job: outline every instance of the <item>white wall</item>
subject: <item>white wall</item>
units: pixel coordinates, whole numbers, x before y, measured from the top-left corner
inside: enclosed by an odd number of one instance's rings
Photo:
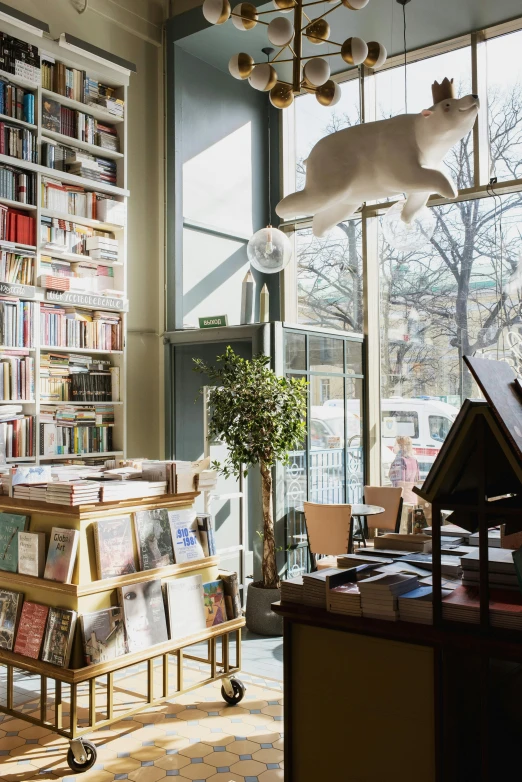
[[[6,0],[8,5],[48,23],[53,39],[66,32],[135,63],[138,71],[131,76],[128,98],[128,186],[131,192],[128,215],[128,244],[129,314],[127,407],[128,455],[158,457],[163,455],[164,440],[162,358],[163,307],[164,211],[163,182],[163,67],[162,24],[168,4],[166,0],[89,0],[87,10],[79,16],[68,0]]]

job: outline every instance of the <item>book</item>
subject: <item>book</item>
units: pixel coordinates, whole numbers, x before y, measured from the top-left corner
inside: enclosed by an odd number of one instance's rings
[[[29,601],[25,601],[23,605],[15,641],[14,652],[33,659],[39,659],[49,610],[48,606],[43,605]]]
[[[127,643],[129,652],[139,651],[168,640],[168,636],[164,604],[160,579],[138,583],[118,588],[119,601],[123,611]]]
[[[199,513],[197,516],[197,521],[200,540],[205,557],[214,556],[217,554],[212,518],[211,514],[205,513]]]
[[[495,548],[488,548],[488,560],[487,565],[488,573],[509,573],[515,575],[515,568],[513,560],[513,550],[509,549]],[[464,571],[469,570],[479,570],[479,549],[477,548],[461,558],[461,564]]]
[[[380,550],[384,549],[391,550],[395,549],[425,553],[430,553],[432,549],[432,540],[430,536],[421,533],[416,535],[393,533],[387,533],[374,538],[374,550]]]
[[[174,552],[169,517],[167,509],[156,509],[145,511],[139,511],[134,514],[134,521],[140,567],[144,571],[174,564]]]
[[[44,637],[41,657],[42,661],[47,662],[62,667],[67,667],[69,663],[77,617],[76,611],[62,608],[50,607],[48,617],[46,629]]]
[[[206,623],[206,627],[210,627],[215,626],[227,621],[227,617],[223,583],[222,579],[203,584],[204,594],[204,600]]]
[[[223,583],[225,598],[226,611],[228,619],[236,618],[242,616],[241,598],[239,588],[238,575],[236,572],[220,571],[220,578],[222,579]]]
[[[0,588],[0,648],[10,651],[13,649],[16,629],[22,607],[23,599],[23,593]]]
[[[59,133],[61,132],[61,107],[58,101],[45,97],[44,96],[42,103],[42,126],[44,129]]]
[[[44,572],[45,564],[45,532],[30,532],[20,531],[18,534],[18,573],[38,577],[42,577]]]
[[[169,622],[170,638],[174,640],[192,635],[206,629],[206,615],[204,599],[204,593],[201,574],[177,578],[167,581],[165,585],[166,591]]]
[[[29,517],[24,515],[15,514],[0,512],[0,570],[16,573],[18,568],[18,533],[26,530]]]
[[[132,531],[132,524],[130,515],[117,518],[104,519],[94,523],[93,528],[97,569],[97,575],[99,579],[111,578],[137,572],[136,567]]]
[[[127,650],[122,609],[119,606],[83,614],[80,617],[86,664],[89,665],[114,659],[125,654]]]
[[[522,596],[518,592],[502,589],[489,589],[489,619],[492,626],[510,629],[522,630]],[[445,619],[476,624],[480,623],[480,602],[479,589],[475,587],[462,586],[452,591],[448,596],[443,598],[442,605],[442,614]]]
[[[71,583],[79,540],[79,532],[75,530],[52,527],[50,541],[44,573],[44,578],[64,583]]]
[[[168,515],[171,531],[175,560],[176,564],[205,558],[199,537],[196,512],[192,510],[180,510],[178,511],[168,511]]]

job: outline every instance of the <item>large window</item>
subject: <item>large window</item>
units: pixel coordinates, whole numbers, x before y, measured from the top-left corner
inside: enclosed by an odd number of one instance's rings
[[[359,83],[352,77],[342,85],[342,102],[326,112],[310,95],[295,100],[295,169],[298,188],[304,185],[305,161],[314,143],[327,134],[358,122],[384,119],[405,112],[418,112],[431,105],[431,83],[453,77],[457,96],[476,91],[482,97],[477,133],[471,133],[451,150],[444,162],[461,193],[454,202],[434,197],[428,206],[435,221],[433,237],[401,251],[387,243],[383,226],[389,204],[367,203],[354,218],[336,227],[329,237],[314,239],[309,218],[295,220],[297,259],[296,310],[298,321],[346,331],[367,332],[368,344],[380,343],[380,356],[368,351],[366,371],[369,389],[381,386],[381,412],[369,402],[369,432],[380,450],[380,459],[366,459],[373,467],[366,480],[394,482],[393,463],[399,450],[406,450],[417,460],[419,481],[426,476],[464,399],[481,395],[465,365],[464,356],[478,355],[508,362],[522,375],[522,108],[522,20],[495,34],[495,30],[416,53],[405,70],[399,57],[376,74],[366,73]],[[340,405],[340,391],[325,375],[311,390],[321,407]],[[323,447],[329,436],[314,423],[313,439]],[[380,301],[378,318],[373,303]],[[365,96],[363,113],[359,95]]]

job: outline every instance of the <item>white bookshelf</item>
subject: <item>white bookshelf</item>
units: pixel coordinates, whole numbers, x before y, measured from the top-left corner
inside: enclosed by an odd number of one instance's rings
[[[44,88],[39,84],[0,70],[0,77],[33,93],[35,97],[35,125],[0,114],[0,119],[31,131],[37,138],[38,163],[22,160],[0,153],[0,164],[36,174],[36,205],[26,204],[0,197],[0,204],[19,211],[36,219],[36,246],[0,242],[0,248],[27,254],[34,259],[34,284],[17,297],[21,300],[36,301],[38,309],[41,303],[61,304],[48,298],[48,292],[37,284],[40,278],[42,256],[50,256],[54,262],[71,262],[82,261],[114,268],[114,277],[109,279],[107,287],[123,292],[124,306],[107,306],[102,303],[76,303],[64,302],[64,306],[77,306],[83,309],[116,311],[121,315],[123,350],[115,351],[49,346],[42,344],[39,312],[35,323],[35,345],[28,349],[35,365],[35,400],[0,400],[0,417],[2,405],[22,405],[25,414],[35,416],[35,456],[31,458],[7,458],[8,464],[51,463],[61,461],[118,457],[126,454],[126,385],[127,363],[126,351],[127,309],[127,227],[44,208],[42,179],[52,179],[67,184],[80,186],[88,191],[106,194],[114,200],[125,203],[129,197],[126,154],[127,142],[128,88],[131,72],[118,63],[114,63],[86,50],[80,54],[66,46],[62,38],[57,41],[45,36],[41,38],[2,20],[0,30],[29,43],[69,67],[86,71],[88,76],[102,83],[116,88],[117,95],[125,100],[125,114],[123,118],[112,114],[102,107],[96,107],[76,101]],[[120,400],[113,402],[99,402],[95,405],[101,408],[114,405],[115,423],[110,425],[113,433],[113,450],[102,453],[40,456],[40,413],[42,407],[89,406],[89,403],[47,401],[40,396],[40,358],[42,352],[80,354],[111,360],[111,365],[120,368]],[[42,246],[40,230],[41,217],[59,219],[97,230],[111,232],[119,244],[119,259],[115,262],[92,259],[88,256],[62,252]],[[42,106],[45,98],[54,100],[64,107],[81,112],[117,129],[120,152],[105,149],[42,127]],[[98,182],[42,165],[42,143],[52,141],[116,162],[117,170],[117,184]],[[0,351],[16,349],[0,345]],[[101,298],[97,291],[91,293]]]

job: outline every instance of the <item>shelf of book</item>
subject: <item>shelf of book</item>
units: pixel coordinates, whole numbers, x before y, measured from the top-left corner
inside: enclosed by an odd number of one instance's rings
[[[88,256],[82,254],[72,253],[62,253],[62,252],[44,247],[40,248],[41,255],[45,255],[57,260],[76,262],[83,262],[95,265],[118,267],[123,267],[123,262],[119,261],[102,260],[92,259]]]
[[[124,230],[125,226],[115,224],[73,214],[41,208],[41,216],[59,219],[60,220],[70,221],[102,231],[118,232]],[[115,265],[104,261],[96,261],[89,259],[89,262],[106,265]],[[73,260],[84,260],[84,255],[77,258]],[[0,203],[2,202],[0,198]]]
[[[66,172],[58,171],[39,164],[24,160],[19,159],[8,155],[0,154],[0,163],[34,172],[46,176],[54,176],[67,183],[77,185],[89,190],[117,196],[128,197],[130,194],[128,190],[123,188],[118,187],[106,183],[88,179]]]
[[[10,123],[24,127],[33,131],[37,131],[37,125],[25,122],[25,121],[12,117],[8,115],[0,114],[0,122]]]
[[[120,160],[124,158],[124,153],[119,152],[104,148],[94,144],[88,143],[67,135],[46,129],[42,129],[42,135],[43,137],[55,140],[67,146],[76,147],[86,151],[95,156],[109,159]],[[56,172],[60,175],[61,171]]]
[[[74,459],[92,458],[95,457],[102,458],[100,457],[107,458],[122,455],[124,450],[115,450],[117,451],[95,452],[91,452],[46,456],[40,455],[40,461],[60,461]],[[54,403],[43,403],[41,404],[52,404]],[[83,403],[88,406],[90,403]]]
[[[28,90],[36,92],[39,85],[32,81],[0,69],[0,78],[8,81],[18,86]],[[22,32],[18,37],[25,37]],[[0,22],[0,28],[2,25]]]
[[[22,211],[37,211],[37,206],[32,204],[24,203],[14,200],[6,198],[0,197],[0,204],[2,204],[13,208],[14,209]]]
[[[10,242],[6,240],[0,240],[0,249],[4,249],[9,250],[13,252],[24,251],[28,251],[34,253],[37,251],[37,247],[34,245],[24,244],[17,242]]]
[[[42,95],[56,101],[66,107],[89,115],[102,122],[112,125],[124,123],[125,118],[111,113],[100,107],[93,106],[88,104],[77,101],[47,89],[41,88]]]

